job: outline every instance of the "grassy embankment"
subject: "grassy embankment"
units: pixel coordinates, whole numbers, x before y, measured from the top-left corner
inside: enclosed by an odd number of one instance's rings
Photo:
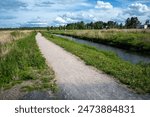
[[[70,40],[65,39],[58,37],[55,36],[45,32],[41,33],[48,39],[53,42],[62,47],[66,50],[81,58],[83,60],[84,60],[87,65],[90,65],[95,67],[100,70],[104,71],[104,72],[113,76],[119,80],[121,82],[127,85],[135,90],[140,93],[150,93],[150,65],[143,65],[137,64],[135,65],[128,62],[126,62],[122,60],[113,53],[104,51],[97,50],[96,48],[81,44],[75,42]]]
[[[9,50],[11,46],[11,44],[10,44],[13,40],[12,36],[10,31],[0,31],[0,57],[1,57],[8,53]]]
[[[41,90],[45,90],[50,89],[55,92],[57,89],[57,88],[54,81],[54,73],[46,64],[45,60],[42,56],[40,52],[36,43],[35,36],[36,32],[28,33],[28,35],[24,35],[24,33],[18,32],[15,31],[10,33],[12,39],[10,39],[4,45],[2,44],[1,48],[3,48],[2,50],[10,50],[6,53],[8,54],[3,54],[3,56],[0,56],[0,88],[3,89],[8,89],[15,85],[15,84],[22,83],[28,81],[30,81],[30,83],[22,87],[22,90],[25,91]],[[16,41],[16,38],[19,38],[22,37],[21,39],[17,39]],[[1,54],[5,52],[3,51],[2,51]],[[8,44],[9,46],[6,45]]]
[[[150,31],[148,30],[69,30],[65,31],[53,31],[51,32],[56,33],[71,36],[79,38],[86,40],[93,41],[93,42],[102,43],[114,46],[128,50],[137,51],[142,53],[146,53],[150,54]]]
[[[17,40],[28,35],[29,33],[25,31],[0,31],[0,57],[1,57],[7,54],[8,52],[9,54],[9,52],[13,46],[15,44],[13,43],[16,39]]]

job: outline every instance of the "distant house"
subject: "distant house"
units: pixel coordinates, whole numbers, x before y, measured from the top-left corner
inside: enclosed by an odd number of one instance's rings
[[[148,27],[148,25],[144,25],[144,29],[147,29]]]
[[[146,29],[150,28],[149,25],[145,24],[144,25],[140,25],[136,28],[142,29]]]

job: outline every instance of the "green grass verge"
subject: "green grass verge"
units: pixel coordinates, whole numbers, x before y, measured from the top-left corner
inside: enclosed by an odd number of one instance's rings
[[[28,36],[25,37],[14,42],[13,41],[13,46],[12,48],[6,56],[0,57],[0,88],[2,88],[2,87],[6,89],[10,88],[17,83],[21,83],[23,81],[27,81],[34,80],[35,82],[32,86],[35,90],[38,85],[38,89],[41,89],[45,88],[48,89],[48,88],[54,90],[52,91],[56,91],[57,90],[56,85],[53,81],[54,77],[54,73],[46,64],[45,60],[42,56],[36,43],[35,37],[36,33],[34,32]],[[46,82],[49,87],[44,87],[45,85],[45,81],[43,84],[42,80],[45,79],[46,79],[47,82]],[[16,33],[13,34],[16,35]]]
[[[45,32],[41,33],[48,39],[53,42],[62,47],[66,50],[81,58],[83,60],[84,60],[87,65],[90,65],[95,67],[100,70],[104,71],[104,72],[113,76],[119,80],[123,83],[127,85],[135,90],[139,93],[150,93],[150,65],[146,65],[138,64],[135,65],[128,62],[122,60],[113,53],[111,52],[101,51],[96,49],[96,48],[81,44],[75,42],[70,40],[65,39],[58,37],[55,36]]]
[[[129,31],[108,31],[90,30],[74,30],[70,31],[50,31],[54,33],[61,34],[71,36],[78,38],[95,42],[100,43],[102,43],[110,45],[121,48],[128,50],[142,52],[140,53],[145,53],[150,55],[150,32],[143,31],[139,32]]]

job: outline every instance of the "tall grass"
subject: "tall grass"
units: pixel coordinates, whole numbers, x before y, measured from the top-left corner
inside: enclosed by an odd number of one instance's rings
[[[27,33],[22,31],[0,31],[0,57],[4,56],[5,55],[9,52],[13,45],[13,42],[18,39],[20,39],[30,34],[31,33]]]
[[[150,31],[140,30],[141,31],[135,30],[107,30],[109,31],[103,30],[71,30],[73,31],[68,30],[66,31],[52,31],[53,33],[57,33],[65,35],[73,36],[79,38],[92,41],[95,42],[107,44],[121,48],[129,50],[136,51],[143,53],[147,53],[150,54]]]
[[[21,31],[18,30],[16,31],[11,32],[12,39],[15,40],[19,39],[26,36],[26,35],[31,34],[29,32]]]
[[[119,80],[123,83],[127,85],[135,90],[140,93],[150,93],[150,64],[145,65],[141,64],[132,64],[128,62],[122,60],[114,54],[110,52],[102,51],[96,49],[96,48],[81,44],[77,43],[76,42],[51,35],[49,33],[43,32],[43,35],[48,39],[53,42],[62,47],[66,50],[74,54],[84,60],[87,65],[90,65],[95,67],[100,70],[104,71],[104,72],[113,76]]]
[[[11,37],[11,32],[9,31],[0,31],[0,43],[6,43],[10,42],[12,38]]]
[[[35,36],[36,33],[33,33],[21,39],[17,40],[13,43],[14,45],[13,47],[8,54],[0,58],[0,87],[4,87],[8,85],[15,81],[33,80],[37,80],[45,78],[48,79],[48,82],[46,83],[50,84],[49,88],[55,89],[54,84],[52,81],[54,77],[54,74],[51,69],[47,68],[49,67],[47,66],[45,60],[42,56],[40,52],[36,43]],[[37,81],[39,82],[34,85],[40,87],[41,85],[41,81]],[[18,35],[18,31],[16,34],[16,32],[12,34],[14,35]],[[49,70],[50,70],[52,71],[50,72]],[[41,75],[42,74],[44,75]]]

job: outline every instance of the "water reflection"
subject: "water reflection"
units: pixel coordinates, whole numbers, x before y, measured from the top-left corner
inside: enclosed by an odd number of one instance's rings
[[[117,48],[107,45],[96,43],[90,41],[84,40],[77,38],[75,38],[70,36],[58,35],[57,33],[56,37],[57,36],[71,40],[76,41],[74,42],[78,42],[84,44],[85,44],[96,47],[98,49],[108,51],[112,51],[116,53],[119,57],[126,61],[128,61],[134,64],[141,62],[146,63],[150,63],[150,57],[141,55],[137,54],[139,53],[134,53],[121,49]]]

